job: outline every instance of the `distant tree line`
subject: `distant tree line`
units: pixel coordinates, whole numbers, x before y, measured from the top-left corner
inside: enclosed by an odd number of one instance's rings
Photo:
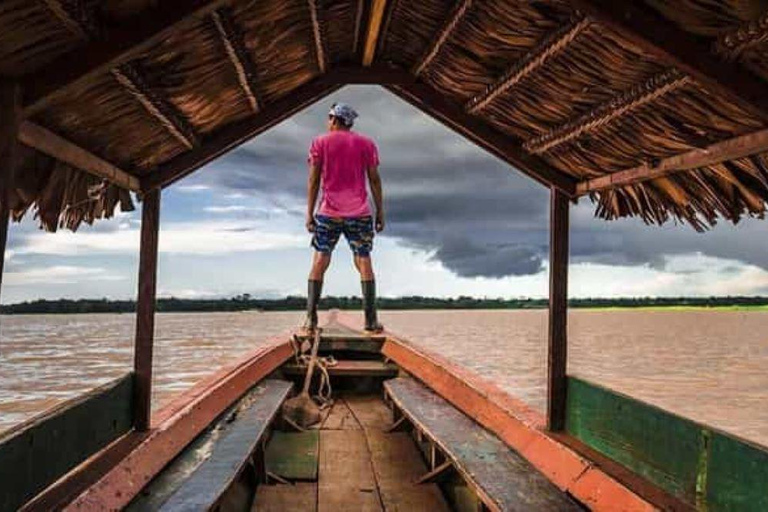
[[[265,311],[293,311],[305,309],[305,297],[293,296],[277,299],[254,298],[247,293],[230,298],[212,299],[196,299],[162,298],[158,300],[157,310],[161,312],[201,312],[258,310]],[[402,310],[415,309],[544,309],[549,302],[545,299],[499,299],[462,296],[455,298],[441,298],[416,296],[393,298],[378,298],[380,309]],[[687,297],[667,298],[641,297],[637,298],[574,298],[569,301],[569,306],[575,308],[602,308],[617,307],[622,308],[687,306],[702,307],[747,306],[768,306],[768,297]],[[56,314],[79,313],[130,313],[135,311],[135,301],[99,299],[59,300],[40,300],[0,306],[0,314]],[[326,297],[321,300],[321,309],[360,309],[362,305],[360,297]]]

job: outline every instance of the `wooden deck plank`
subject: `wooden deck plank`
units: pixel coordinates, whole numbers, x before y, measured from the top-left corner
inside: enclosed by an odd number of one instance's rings
[[[363,512],[383,512],[374,477],[365,437],[363,430],[320,430],[320,449],[318,495],[318,512],[358,511]]]
[[[338,360],[335,365],[327,367],[328,373],[332,376],[357,376],[380,377],[393,377],[397,375],[398,369],[396,365],[374,360]],[[306,367],[292,363],[288,363],[282,369],[284,374],[289,376],[302,375],[306,375]]]
[[[385,433],[375,427],[365,431],[368,438],[374,470],[385,509],[389,512],[408,512],[413,511],[448,512],[450,509],[446,503],[437,484],[416,484],[415,480],[427,470],[410,435],[404,432],[392,433]]]
[[[321,430],[362,430],[343,398],[337,398],[335,401],[329,414],[322,425]]]
[[[223,494],[253,453],[259,440],[279,410],[280,406],[291,390],[291,384],[285,381],[268,379],[258,385],[237,412],[235,419],[228,426],[211,450],[210,455],[169,499],[162,507],[162,511],[206,510]]]
[[[301,482],[293,485],[286,485],[282,484],[274,485],[260,485],[257,489],[251,512],[287,512],[291,511],[312,512],[317,512],[317,484],[314,482]]]
[[[557,511],[580,510],[579,506],[536,470],[531,464],[493,435],[452,406],[445,400],[414,380],[401,378],[387,381],[385,387],[395,403],[418,426],[439,445],[443,453],[452,460],[459,471],[491,510],[507,511],[528,510]]]
[[[346,395],[343,399],[363,429],[385,431],[392,425],[392,411],[387,407],[379,396],[363,395]]]
[[[317,430],[310,430],[305,432],[274,432],[267,446],[266,453],[266,466],[268,471],[289,480],[317,480],[319,435]]]

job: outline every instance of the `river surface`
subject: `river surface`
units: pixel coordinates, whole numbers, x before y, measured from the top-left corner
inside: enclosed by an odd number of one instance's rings
[[[575,311],[569,314],[569,373],[593,381],[676,413],[768,446],[768,313],[727,311]],[[132,365],[133,314],[101,314],[97,315],[62,315],[8,316],[0,318],[0,432],[67,399],[124,374]],[[466,365],[539,410],[544,410],[546,362],[546,311],[399,311],[382,313],[382,319],[391,331]],[[301,313],[238,313],[158,314],[155,353],[154,408],[227,363],[233,362],[271,338],[299,324]]]

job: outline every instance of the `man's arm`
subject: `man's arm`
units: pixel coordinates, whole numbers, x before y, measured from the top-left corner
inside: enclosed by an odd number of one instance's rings
[[[376,217],[375,228],[377,232],[381,232],[384,228],[384,224],[383,193],[380,175],[378,170],[378,166],[371,166],[367,168],[367,173],[376,210]]]
[[[306,226],[308,231],[314,232],[315,226],[314,215],[320,184],[320,167],[312,164],[310,166],[308,182],[307,203]]]

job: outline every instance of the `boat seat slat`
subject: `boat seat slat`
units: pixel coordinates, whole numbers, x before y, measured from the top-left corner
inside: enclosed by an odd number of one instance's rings
[[[581,511],[579,505],[538,472],[530,463],[495,436],[458,410],[445,400],[421,384],[410,378],[397,378],[385,382],[385,389],[394,403],[412,423],[437,444],[441,450],[491,510],[506,511],[540,510],[545,511]]]
[[[292,384],[284,380],[268,379],[257,385],[249,395],[251,399],[238,410],[236,416],[214,445],[209,457],[194,471],[163,505],[160,510],[167,512],[206,510],[212,507],[235,479],[249,459],[290,392]]]

